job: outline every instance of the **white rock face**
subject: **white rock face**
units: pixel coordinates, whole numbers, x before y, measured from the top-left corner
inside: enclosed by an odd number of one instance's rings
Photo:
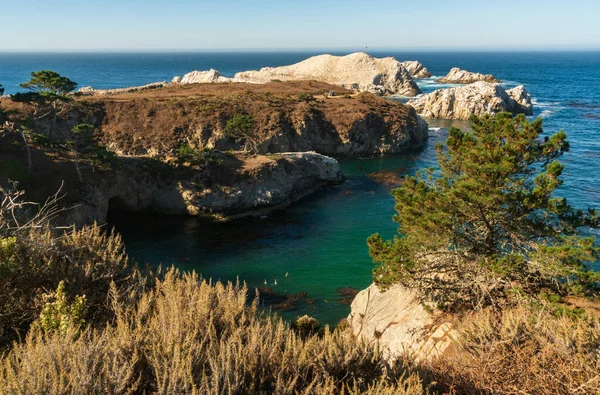
[[[405,61],[400,63],[406,68],[410,75],[414,78],[426,78],[431,77],[431,73],[418,61]]]
[[[156,82],[148,84],[141,86],[134,86],[122,88],[109,89],[103,90],[99,89],[95,89],[90,86],[82,87],[76,92],[85,95],[101,95],[114,94],[135,92],[140,91],[153,89],[162,88],[169,86],[169,84],[165,81],[160,82]]]
[[[316,80],[340,86],[357,91],[364,91],[384,95],[398,94],[408,96],[413,96],[421,92],[404,65],[392,57],[380,58],[375,58],[365,53],[360,52],[344,56],[322,55],[312,57],[293,65],[278,67],[267,67],[257,70],[237,73],[234,77],[236,81],[255,83],[265,83],[275,80],[287,81],[294,80]]]
[[[442,355],[453,343],[453,338],[457,334],[452,323],[426,311],[413,292],[400,285],[393,286],[383,293],[374,283],[366,289],[357,294],[351,306],[351,312],[348,317],[348,321],[355,336],[368,342],[378,344],[385,358],[391,361],[406,353],[419,360],[424,360]]]
[[[507,91],[501,85],[479,81],[475,83],[460,87],[437,90],[431,93],[417,97],[407,103],[415,108],[418,113],[425,117],[468,120],[472,114],[480,116],[486,114],[495,114],[501,112],[509,112],[515,114],[523,113],[527,115],[532,115],[531,97],[522,85]]]
[[[493,83],[499,83],[500,81],[494,76],[490,74],[486,74],[470,72],[456,67],[451,69],[449,73],[444,77],[435,81],[441,83],[464,84],[468,84],[479,81],[483,81]]]
[[[222,76],[222,74],[216,70],[211,69],[206,71],[193,71],[185,75],[180,79],[179,83],[183,84],[204,83],[229,82],[233,79]]]

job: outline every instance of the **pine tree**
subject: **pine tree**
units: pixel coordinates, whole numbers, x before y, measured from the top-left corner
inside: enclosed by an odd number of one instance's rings
[[[368,239],[371,256],[378,265],[374,271],[374,281],[384,288],[397,282],[419,291],[423,298],[445,309],[478,308],[504,305],[519,296],[537,296],[543,293],[564,296],[571,294],[592,294],[598,291],[600,274],[590,270],[588,266],[600,257],[600,249],[594,245],[594,238],[580,236],[582,227],[599,227],[598,211],[589,209],[585,212],[572,208],[565,198],[555,196],[565,166],[556,160],[569,148],[566,132],[562,131],[541,140],[542,119],[528,122],[522,114],[515,117],[503,112],[497,116],[471,117],[472,132],[451,127],[445,148],[439,143],[437,147],[439,170],[429,169],[407,178],[401,187],[393,191],[397,214],[393,218],[399,225],[399,236],[387,242],[377,233]]]

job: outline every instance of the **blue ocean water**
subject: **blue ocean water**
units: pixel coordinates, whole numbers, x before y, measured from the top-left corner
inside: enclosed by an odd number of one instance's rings
[[[122,234],[130,254],[139,261],[154,264],[173,264],[185,269],[193,269],[212,279],[246,281],[250,287],[267,286],[282,294],[306,292],[312,303],[300,302],[291,309],[280,313],[287,317],[309,314],[324,322],[334,323],[349,313],[349,307],[339,302],[338,287],[364,288],[370,283],[372,265],[365,242],[370,233],[379,232],[390,239],[397,229],[392,221],[393,201],[386,187],[374,182],[367,174],[382,170],[392,170],[401,175],[435,165],[434,143],[445,139],[449,125],[466,126],[462,122],[430,120],[430,140],[419,150],[395,157],[342,161],[341,165],[348,179],[343,185],[326,189],[265,220],[244,220],[226,224],[212,224],[193,218],[163,218],[135,215],[113,215],[110,220]],[[534,99],[534,116],[543,117],[545,134],[566,130],[572,149],[560,159],[566,164],[565,181],[559,192],[574,205],[581,208],[600,207],[600,75],[600,52],[544,52],[414,53],[389,51],[370,53],[375,56],[393,56],[400,60],[419,60],[436,76],[443,76],[453,67],[493,74],[509,86],[524,84]],[[82,86],[91,85],[97,88],[110,88],[144,84],[164,80],[193,70],[216,69],[229,77],[239,71],[294,63],[316,54],[307,52],[219,53],[86,54],[0,54],[0,81],[9,93],[17,92],[19,83],[26,81],[31,70],[52,69],[71,78]],[[425,92],[441,87],[430,79],[417,81]]]

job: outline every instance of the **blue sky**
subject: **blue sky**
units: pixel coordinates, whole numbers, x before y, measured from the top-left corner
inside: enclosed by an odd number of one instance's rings
[[[600,49],[600,0],[506,0],[502,1],[446,0],[344,0],[309,0],[297,1],[275,0],[233,1],[173,0],[0,0],[0,51],[54,50],[216,50],[221,49],[378,48],[421,49]]]

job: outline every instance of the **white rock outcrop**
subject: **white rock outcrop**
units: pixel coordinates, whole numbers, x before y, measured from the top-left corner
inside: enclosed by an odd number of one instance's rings
[[[185,84],[202,83],[210,83],[227,82],[231,82],[232,78],[224,77],[219,71],[212,69],[204,71],[193,71],[184,75],[177,83]],[[173,82],[176,82],[174,78]]]
[[[480,116],[486,114],[495,114],[501,112],[509,112],[515,114],[523,113],[527,115],[532,115],[532,105],[530,96],[522,85],[506,91],[501,85],[481,81],[464,86],[438,90],[418,97],[408,102],[420,115],[425,117],[468,120],[472,114]]]
[[[418,61],[405,61],[400,63],[406,68],[410,75],[414,78],[427,78],[431,77],[431,73]]]
[[[439,83],[462,84],[469,84],[474,82],[483,81],[493,83],[497,83],[502,82],[494,76],[490,74],[486,74],[470,72],[456,67],[451,69],[449,73],[444,77],[435,81]]]
[[[106,89],[95,89],[90,86],[81,87],[77,92],[83,95],[104,95],[111,94],[128,93],[147,90],[154,89],[163,88],[169,86],[169,83],[165,81],[160,82],[156,82],[140,86],[134,86],[122,88]]]
[[[400,285],[395,285],[383,293],[374,283],[366,289],[358,293],[351,305],[351,312],[347,319],[354,335],[358,338],[379,346],[385,358],[392,361],[403,355],[409,355],[418,360],[424,360],[440,356],[450,348],[457,333],[452,322],[448,319],[444,320],[438,313],[429,313],[419,301],[415,293]]]
[[[266,83],[275,80],[285,81],[296,80],[315,80],[341,86],[350,89],[361,92],[365,91],[382,95],[390,95],[395,94],[409,96],[415,96],[420,90],[403,64],[392,57],[380,58],[375,58],[363,52],[359,52],[344,56],[322,55],[312,57],[293,65],[277,67],[266,67],[259,70],[248,71],[237,73],[234,78],[237,82]]]

